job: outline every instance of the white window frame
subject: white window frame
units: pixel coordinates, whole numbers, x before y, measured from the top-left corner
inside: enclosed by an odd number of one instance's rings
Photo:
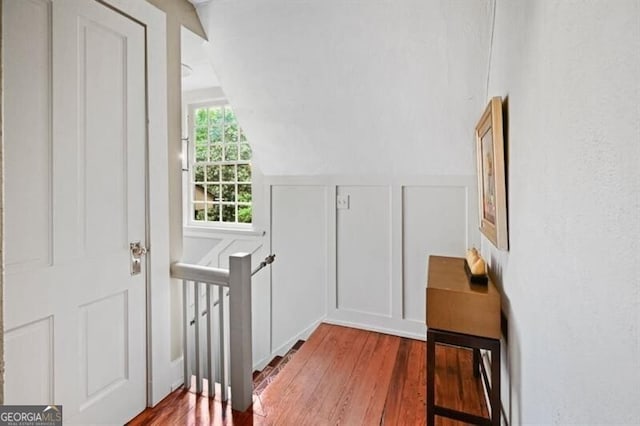
[[[253,169],[250,182],[252,195],[251,207],[252,209],[252,223],[213,222],[205,221],[196,221],[193,217],[192,200],[194,199],[192,179],[192,172],[195,165],[195,110],[202,108],[219,107],[230,106],[226,99],[217,99],[205,101],[189,103],[187,107],[187,126],[188,130],[187,137],[188,142],[183,152],[189,152],[185,161],[187,168],[183,167],[183,208],[184,226],[192,231],[247,233],[251,234],[258,233],[254,228],[255,220],[255,187]],[[253,159],[249,161],[252,163]]]

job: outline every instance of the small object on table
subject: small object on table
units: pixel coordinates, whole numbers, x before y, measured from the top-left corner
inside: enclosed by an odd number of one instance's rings
[[[469,250],[468,249],[466,258],[464,265],[465,272],[468,278],[470,283],[486,285],[488,282],[488,278],[486,264],[483,258],[479,254],[475,248],[473,248]]]

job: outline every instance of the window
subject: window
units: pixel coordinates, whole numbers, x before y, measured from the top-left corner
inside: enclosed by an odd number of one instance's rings
[[[208,105],[191,108],[190,121],[192,130],[190,139],[194,141],[190,174],[190,215],[193,223],[234,224],[252,224],[251,149],[232,109],[227,105]]]

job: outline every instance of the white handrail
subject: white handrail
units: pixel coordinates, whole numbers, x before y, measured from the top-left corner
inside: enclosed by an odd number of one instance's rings
[[[209,267],[207,266],[188,264],[178,262],[171,265],[171,276],[174,278],[190,281],[216,285],[229,286],[229,271],[225,269]]]

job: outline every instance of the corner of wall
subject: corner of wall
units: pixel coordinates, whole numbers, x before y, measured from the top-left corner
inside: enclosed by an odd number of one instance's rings
[[[4,241],[4,149],[3,126],[4,117],[3,114],[3,86],[4,82],[3,77],[3,58],[2,19],[2,8],[3,2],[0,1],[0,241]],[[5,370],[4,359],[4,270],[4,244],[0,244],[0,249],[0,405],[4,403],[4,374]]]

